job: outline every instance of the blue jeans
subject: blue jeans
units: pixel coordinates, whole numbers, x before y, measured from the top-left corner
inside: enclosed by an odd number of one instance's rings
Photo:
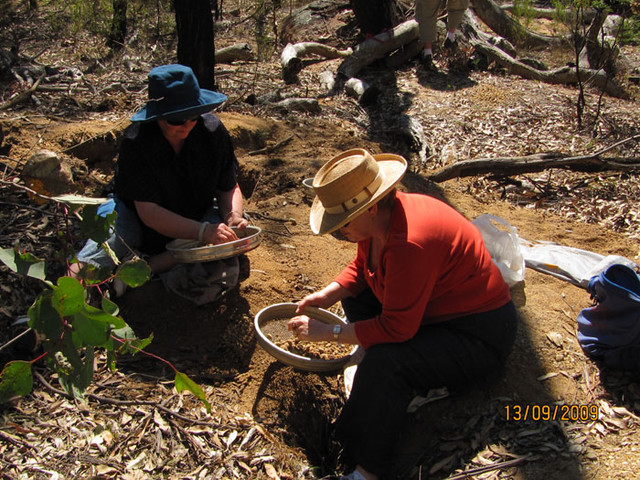
[[[416,394],[425,394],[429,389],[446,387],[450,390],[458,390],[500,372],[515,340],[517,325],[517,314],[514,303],[510,302],[493,311],[463,317],[439,323],[423,325],[412,339],[401,343],[378,344],[368,348],[356,371],[351,393],[336,424],[336,435],[361,467],[382,477],[389,473],[396,445],[408,405]],[[380,313],[381,305],[371,291],[367,290],[357,297],[344,299],[343,308],[350,322],[364,320]]]
[[[142,246],[142,226],[138,217],[135,212],[130,209],[121,201],[116,197],[112,197],[98,208],[98,215],[104,216],[116,210],[117,216],[114,228],[110,237],[106,242],[118,258],[122,259]],[[116,266],[111,258],[101,246],[90,238],[76,256],[80,262],[92,264],[97,267],[105,267],[114,268]]]
[[[141,222],[137,214],[116,197],[113,197],[99,207],[97,213],[103,217],[116,210],[117,216],[115,227],[107,243],[120,260],[143,249],[143,231]],[[113,269],[116,265],[108,254],[99,244],[89,239],[77,255],[78,261],[91,264],[97,267],[108,267]],[[217,210],[212,207],[205,214],[202,219],[214,223],[220,223],[222,219]]]

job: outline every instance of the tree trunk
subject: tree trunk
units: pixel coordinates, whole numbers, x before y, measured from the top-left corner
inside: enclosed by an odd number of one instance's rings
[[[173,0],[178,36],[177,58],[179,63],[191,67],[195,74],[201,87],[212,90],[216,89],[214,68],[215,64],[215,54],[213,20],[209,0]]]
[[[529,31],[492,0],[473,0],[473,9],[477,16],[495,33],[507,39],[516,45],[527,47],[538,48],[555,45],[560,43],[562,39],[554,37],[546,36]]]
[[[110,48],[118,50],[124,46],[127,30],[127,0],[112,0],[113,12],[112,22],[107,44]]]
[[[418,24],[413,18],[395,27],[392,32],[382,33],[376,36],[366,40],[357,46],[351,56],[346,58],[338,68],[338,73],[347,78],[355,77],[359,73],[361,69],[375,61],[383,58],[387,55],[412,42],[418,39]]]
[[[351,7],[355,16],[361,32],[365,37],[372,36],[394,27],[403,20],[400,14],[400,9],[396,0],[350,0]]]

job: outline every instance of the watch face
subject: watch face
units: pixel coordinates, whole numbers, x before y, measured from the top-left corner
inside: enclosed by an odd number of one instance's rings
[[[337,324],[333,326],[333,335],[335,340],[338,340],[339,334],[340,334],[342,330],[342,326],[338,324]]]

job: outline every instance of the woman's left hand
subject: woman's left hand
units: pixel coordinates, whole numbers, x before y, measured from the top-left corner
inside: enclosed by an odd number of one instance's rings
[[[288,323],[288,329],[293,332],[297,339],[309,341],[319,341],[326,340],[326,331],[327,325],[317,320],[312,319],[305,315],[300,315],[290,319]]]
[[[227,215],[226,220],[226,224],[230,227],[236,227],[241,230],[246,228],[249,224],[248,220],[243,217],[242,214],[236,211],[232,211]]]

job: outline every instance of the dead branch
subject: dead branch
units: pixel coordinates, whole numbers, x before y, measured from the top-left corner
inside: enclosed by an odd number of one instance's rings
[[[255,56],[250,46],[246,43],[238,43],[215,51],[215,56],[216,63],[228,64],[237,61],[251,61],[255,59]]]
[[[38,79],[33,85],[33,86],[28,89],[24,91],[14,98],[6,102],[2,105],[0,105],[0,110],[4,110],[10,108],[15,105],[31,97],[32,94],[37,90],[40,83],[44,78],[45,76],[43,73]]]
[[[585,170],[589,171],[598,170],[630,171],[640,169],[640,159],[607,159],[600,157],[605,153],[627,142],[640,139],[640,135],[635,135],[609,146],[589,155],[569,157],[559,153],[542,153],[521,157],[485,158],[461,161],[443,168],[428,176],[429,180],[439,183],[454,178],[492,173],[502,175],[512,175],[526,173],[537,172],[552,168],[569,168],[575,170]]]
[[[273,103],[269,104],[269,106],[285,112],[292,111],[300,111],[305,112],[316,113],[320,111],[320,105],[316,99],[304,98],[289,98]]]
[[[151,406],[161,411],[181,420],[195,424],[208,425],[219,427],[220,423],[209,421],[205,421],[187,417],[171,410],[158,402],[142,400],[120,400],[108,398],[90,393],[86,393],[85,397],[95,400],[101,403],[124,406],[122,405],[142,405]],[[73,399],[74,397],[66,392],[56,388],[52,385],[38,372],[34,372],[34,376],[38,379],[43,386],[52,392],[62,397]]]
[[[294,137],[294,135],[291,135],[283,140],[271,146],[260,149],[253,151],[247,153],[251,156],[265,153],[271,153],[284,146],[288,144]]]
[[[558,37],[552,37],[538,34],[527,29],[492,0],[474,0],[473,5],[475,13],[492,31],[501,36],[506,38],[513,43],[521,46],[533,48],[541,48],[558,45],[563,41]]]
[[[533,456],[533,453],[529,453],[526,455],[509,460],[498,462],[492,464],[470,469],[458,475],[448,477],[448,480],[461,480],[483,473],[495,470],[500,470],[513,467],[523,463]]]
[[[364,67],[394,51],[402,48],[406,45],[418,39],[418,23],[414,20],[409,20],[400,24],[390,31],[384,32],[366,40],[358,45],[351,56],[347,57],[338,69],[338,73],[348,78],[355,77]]]
[[[340,50],[320,43],[310,42],[303,42],[294,44],[290,43],[286,45],[281,54],[282,76],[286,83],[295,83],[297,80],[297,75],[301,70],[303,66],[301,58],[313,55],[321,56],[327,59],[331,59],[349,57],[352,53],[352,49]]]
[[[579,75],[575,67],[564,66],[554,70],[539,70],[516,59],[502,49],[497,47],[499,41],[488,40],[491,36],[483,32],[471,12],[466,11],[462,28],[474,48],[489,59],[508,69],[510,74],[514,74],[526,79],[536,80],[552,84],[575,84],[580,81],[596,87],[614,97],[619,98],[627,98],[628,94],[620,85],[603,70],[581,69]]]
[[[369,85],[368,83],[356,78],[350,78],[345,84],[345,92],[357,100],[361,105],[365,106],[374,104],[381,92],[379,88]]]

